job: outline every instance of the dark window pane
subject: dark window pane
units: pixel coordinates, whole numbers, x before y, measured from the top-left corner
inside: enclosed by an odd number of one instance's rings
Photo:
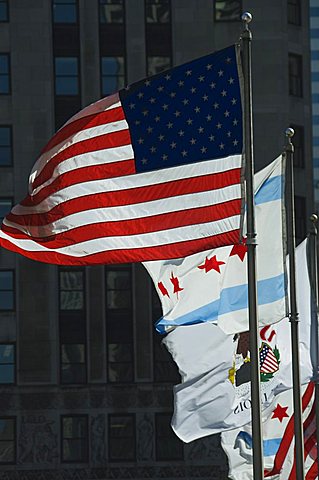
[[[13,289],[13,271],[7,270],[3,270],[5,271],[0,271],[0,290],[2,290],[9,291]]]
[[[83,271],[60,271],[60,310],[84,310],[84,278]]]
[[[242,11],[242,2],[239,0],[216,0],[214,3],[214,13],[215,21],[239,21],[241,17]]]
[[[171,66],[171,62],[170,57],[151,56],[153,57],[148,57],[147,62],[147,73],[149,76],[158,74],[159,73],[170,68]]]
[[[1,0],[0,3],[0,22],[6,22],[9,20],[8,9],[8,0]]]
[[[10,75],[9,58],[9,54],[0,54],[0,94],[6,94],[10,93]]]
[[[61,367],[61,383],[64,384],[85,384],[87,381],[87,374],[86,365],[84,364],[62,364]]]
[[[129,415],[125,416],[113,415],[109,415],[109,458],[113,461],[131,461],[135,460],[135,424],[133,416]]]
[[[2,223],[3,219],[10,211],[12,207],[12,199],[8,198],[1,198],[0,196],[0,224]]]
[[[15,434],[15,419],[9,418],[0,418],[0,463],[4,464],[11,463],[15,462],[16,441]]]
[[[75,78],[60,77],[56,79],[56,95],[78,95],[79,91],[78,79],[76,78]]]
[[[14,362],[14,345],[10,344],[0,344],[0,364],[13,364]]]
[[[123,0],[100,0],[100,21],[102,24],[109,23],[109,24],[116,23],[124,23],[124,9]]]
[[[302,56],[294,54],[289,54],[289,94],[298,97],[302,97],[303,93],[302,72]]]
[[[88,455],[88,433],[87,416],[64,416],[62,419],[62,462],[86,462]]]
[[[5,74],[9,73],[9,55],[7,54],[0,54],[0,74]]]
[[[14,310],[14,282],[13,280],[14,276],[13,271],[9,270],[0,271],[0,310]]]
[[[170,23],[170,0],[146,0],[146,19],[147,23]]]
[[[183,444],[178,438],[173,431],[170,425],[171,419],[171,414],[156,414],[156,460],[183,460]]]
[[[107,95],[115,92],[124,87],[125,83],[124,66],[124,57],[102,57],[101,61],[102,83],[102,94]]]
[[[54,23],[77,23],[77,0],[53,0],[53,19]]]
[[[288,18],[288,23],[296,25],[301,25],[301,5],[300,0],[288,0],[287,8]]]
[[[15,345],[11,344],[0,344],[0,384],[13,384],[15,381]]]
[[[56,95],[63,95],[70,96],[79,94],[78,62],[78,57],[55,57],[55,85]]]
[[[13,384],[15,379],[15,369],[14,365],[1,365],[0,363],[0,384]]]

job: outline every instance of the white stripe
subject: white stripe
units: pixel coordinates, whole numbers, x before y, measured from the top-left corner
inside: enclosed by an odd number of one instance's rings
[[[67,159],[60,163],[54,170],[50,179],[42,184],[38,187],[33,189],[32,194],[33,196],[40,192],[43,188],[48,186],[55,181],[57,177],[65,173],[73,171],[79,168],[95,165],[101,165],[124,161],[130,159],[134,159],[134,152],[131,144],[123,146],[105,149],[79,155]]]
[[[81,131],[75,134],[71,134],[69,137],[59,144],[55,146],[50,150],[44,153],[39,157],[34,166],[32,170],[29,178],[29,182],[31,186],[34,181],[39,175],[48,162],[52,160],[55,156],[63,151],[70,146],[85,140],[91,139],[106,134],[110,134],[118,131],[127,130],[128,126],[126,120],[119,120],[121,121],[112,122],[90,128]],[[41,189],[41,185],[37,190]]]
[[[204,238],[225,233],[233,230],[234,225],[238,224],[240,217],[238,215],[221,220],[198,225],[193,225],[166,230],[142,234],[127,236],[119,236],[94,239],[58,249],[50,249],[31,240],[18,239],[14,239],[13,244],[27,251],[55,252],[76,257],[80,257],[110,250],[131,249],[153,247]],[[12,238],[0,229],[0,237],[12,242]]]
[[[114,192],[122,190],[137,189],[142,187],[156,185],[188,178],[198,177],[221,172],[241,167],[241,155],[235,155],[223,159],[213,160],[164,169],[159,171],[154,171],[114,178],[87,182],[80,184],[73,185],[51,195],[42,202],[35,206],[29,207],[18,205],[13,208],[11,212],[18,214],[45,213],[61,203],[74,198],[108,192]]]
[[[67,231],[74,228],[95,223],[100,223],[109,221],[114,222],[140,218],[146,218],[151,216],[203,207],[220,203],[230,200],[240,198],[241,190],[240,185],[234,185],[215,191],[202,192],[175,197],[160,199],[148,202],[129,205],[83,210],[79,212],[63,217],[56,221],[44,226],[31,226],[32,217],[27,223],[26,227],[4,219],[4,224],[11,227],[16,228],[29,235],[37,237],[43,237]]]

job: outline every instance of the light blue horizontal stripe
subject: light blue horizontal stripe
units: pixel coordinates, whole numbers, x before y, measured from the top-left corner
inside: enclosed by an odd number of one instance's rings
[[[226,314],[248,308],[248,285],[245,284],[223,289],[220,294],[220,298],[214,301],[188,313],[173,320],[166,320],[164,316],[156,323],[156,330],[160,333],[165,333],[165,327],[183,325],[189,325],[206,322],[216,322],[219,315]],[[281,274],[277,276],[257,282],[258,298],[258,304],[263,305],[270,304],[285,297],[286,292],[285,285],[285,275]]]
[[[273,438],[275,439],[263,440],[263,451],[264,457],[275,456],[279,448],[282,438]],[[239,438],[243,439],[245,443],[248,448],[252,449],[252,436],[247,432],[242,431],[238,434],[237,439]]]
[[[270,178],[266,181],[255,195],[255,205],[260,205],[264,203],[268,203],[268,202],[282,199],[283,193],[283,176],[276,176]]]

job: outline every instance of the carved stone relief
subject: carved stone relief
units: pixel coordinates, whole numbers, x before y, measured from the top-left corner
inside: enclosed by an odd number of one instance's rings
[[[54,464],[58,457],[58,449],[56,427],[54,420],[49,420],[43,415],[23,415],[21,418],[19,435],[18,440],[18,464]]]

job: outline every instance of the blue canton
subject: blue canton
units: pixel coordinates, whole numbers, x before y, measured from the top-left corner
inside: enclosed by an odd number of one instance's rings
[[[242,110],[239,77],[237,67],[236,50],[234,46],[195,60],[131,85],[120,91],[120,96],[127,121],[129,125],[137,172],[148,171],[234,155],[242,153]]]

